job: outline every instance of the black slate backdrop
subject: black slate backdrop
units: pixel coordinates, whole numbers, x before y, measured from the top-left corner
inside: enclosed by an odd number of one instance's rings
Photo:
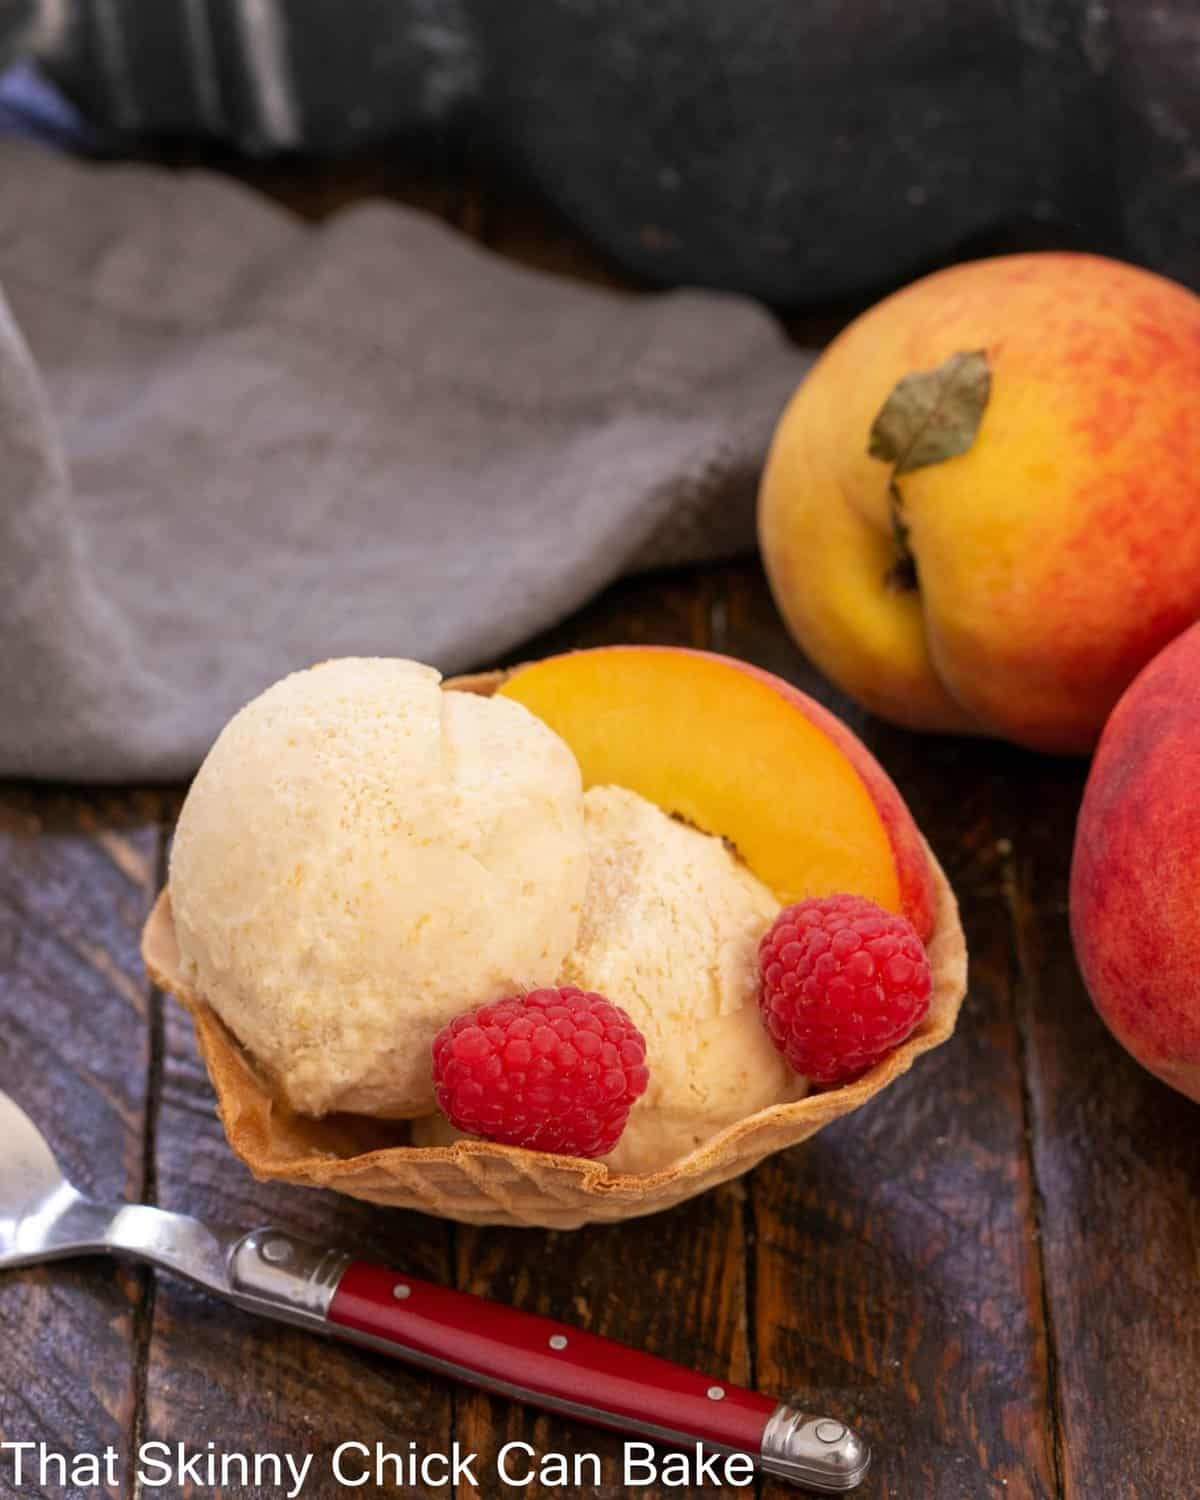
[[[625,268],[656,284],[692,283],[745,292],[786,308],[870,293],[980,244],[1062,242],[1125,256],[1200,286],[1200,7],[1195,0],[697,0],[358,0],[154,0],[61,0],[54,5],[12,0],[0,9],[0,57],[32,56],[112,150],[142,138],[198,138],[246,153],[343,153],[374,142],[429,156],[461,152],[536,189]]]

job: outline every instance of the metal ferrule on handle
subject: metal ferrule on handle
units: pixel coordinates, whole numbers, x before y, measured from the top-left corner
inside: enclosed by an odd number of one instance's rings
[[[675,1446],[749,1455],[766,1471],[829,1494],[855,1489],[870,1465],[869,1448],[851,1429],[832,1419],[816,1416],[568,1325],[363,1263],[268,1228],[256,1230],[236,1242],[229,1254],[229,1279],[236,1301],[248,1309],[342,1338],[493,1392],[618,1431]]]
[[[858,1434],[835,1419],[808,1414],[788,1404],[779,1404],[765,1426],[760,1447],[760,1464],[765,1472],[830,1493],[850,1492],[860,1484],[870,1465],[870,1448]]]

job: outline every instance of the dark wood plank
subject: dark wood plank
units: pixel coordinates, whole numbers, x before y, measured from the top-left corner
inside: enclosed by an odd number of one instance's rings
[[[458,1285],[464,1289],[569,1322],[712,1374],[714,1378],[745,1385],[752,1381],[746,1312],[747,1258],[744,1231],[744,1188],[734,1182],[659,1216],[565,1232],[463,1228],[458,1235]],[[518,1453],[512,1462],[524,1457],[528,1473],[545,1454],[595,1454],[601,1480],[597,1485],[589,1468],[583,1486],[566,1491],[608,1498],[634,1492],[623,1485],[621,1437],[463,1389],[457,1402],[456,1435],[466,1448],[480,1453],[480,1488],[462,1487],[459,1496],[518,1494],[540,1497],[562,1495],[563,1489],[536,1482],[518,1490],[503,1490],[494,1477],[496,1456],[503,1444],[520,1441],[535,1449],[535,1459]],[[684,1491],[713,1497],[743,1495],[747,1491],[708,1484]],[[648,1497],[679,1495],[680,1489],[639,1483],[635,1493]]]
[[[137,954],[138,933],[152,893],[158,817],[156,798],[117,794],[82,797],[7,787],[0,794],[0,1082],[44,1131],[74,1184],[104,1201],[138,1196],[144,1187],[143,1122],[148,1059],[146,1018],[149,995]],[[4,1331],[4,1357],[0,1371],[0,1441],[39,1441],[67,1454],[120,1450],[122,1483],[136,1419],[136,1353],[148,1280],[144,1275],[98,1260],[9,1273],[0,1277],[0,1326]],[[0,1491],[14,1494],[12,1461],[0,1461]],[[94,1494],[98,1491],[70,1484],[45,1493]],[[43,1493],[35,1480],[27,1492]]]
[[[458,1284],[465,1289],[564,1319],[742,1385],[753,1381],[747,1312],[747,1267],[744,1188],[736,1182],[660,1216],[565,1232],[459,1229],[457,1249]],[[526,646],[518,655],[527,660],[571,648],[631,640],[702,646],[711,645],[711,614],[705,578],[699,570],[640,577],[614,586],[580,614]],[[555,1418],[538,1416],[509,1403],[464,1390],[458,1398],[456,1432],[465,1446],[482,1453],[481,1474],[493,1472],[496,1453],[505,1442],[526,1441],[540,1454],[556,1452],[597,1454],[602,1483],[583,1492],[600,1496],[624,1495],[621,1439]],[[656,1482],[636,1490],[647,1497],[665,1497],[681,1493]],[[532,1497],[563,1493],[536,1483],[519,1492]],[[702,1492],[716,1496],[727,1491],[710,1485]],[[484,1495],[501,1494],[498,1488],[483,1487]]]
[[[403,1454],[411,1438],[423,1449],[443,1452],[451,1434],[452,1389],[446,1382],[422,1376],[392,1361],[217,1306],[204,1295],[162,1277],[154,1303],[146,1376],[145,1441],[179,1443],[202,1449],[211,1439],[225,1452],[315,1454],[312,1475],[303,1493],[311,1500],[343,1494],[330,1473],[333,1450],[346,1441],[383,1442]],[[452,1277],[449,1225],[421,1215],[377,1208],[335,1194],[257,1183],[231,1152],[215,1114],[211,1086],[195,1050],[191,1024],[173,1000],[165,999],[162,1087],[155,1118],[156,1201],[170,1209],[194,1214],[215,1226],[248,1228],[271,1222],[314,1241],[341,1245],[355,1253],[445,1284]],[[394,1494],[394,1488],[370,1483],[352,1491],[363,1496]]]
[[[758,1169],[749,1187],[755,1234],[757,1373],[762,1387],[795,1392],[806,1407],[832,1411],[861,1427],[878,1453],[871,1496],[929,1500],[996,1495],[1032,1500],[1056,1494],[1041,1295],[1012,974],[1014,954],[1002,903],[1003,852],[1010,833],[1012,754],[996,747],[907,735],[871,720],[846,702],[810,668],[779,627],[756,565],[729,569],[715,601],[721,646],[779,673],[820,698],[850,721],[894,776],[959,892],[971,955],[971,992],[955,1037],[867,1107]],[[769,1482],[763,1493],[783,1498],[789,1487]]]
[[[1200,1252],[1200,1157],[1197,1107],[1144,1072],[1113,1040],[1091,1006],[1073,958],[1067,920],[1068,861],[1085,769],[1077,763],[1043,761],[1028,780],[1029,808],[1014,842],[1010,895],[1020,938],[1022,1019],[1025,1030],[1051,1331],[1054,1339],[1058,1411],[1062,1429],[1064,1494],[1070,1499],[1182,1496],[1196,1493],[1200,1464],[1200,1320],[1195,1313]]]

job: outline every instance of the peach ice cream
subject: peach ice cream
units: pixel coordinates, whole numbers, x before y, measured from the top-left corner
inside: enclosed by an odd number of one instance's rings
[[[667,1168],[729,1126],[806,1091],[770,1042],[757,1011],[757,945],[786,900],[837,889],[868,893],[929,929],[933,908],[929,860],[898,792],[846,728],[786,684],[726,658],[666,649],[608,648],[520,668],[493,697],[445,689],[436,670],[403,660],[351,659],[327,663],[278,682],[231,719],[200,768],[179,818],[168,877],[182,984],[220,1016],[276,1096],[299,1115],[340,1113],[413,1120],[414,1144],[440,1143],[454,1134],[434,1102],[431,1042],[447,1021],[484,1003],[540,986],[577,985],[624,1007],[646,1040],[650,1079],[608,1164],[637,1174]],[[718,731],[736,718],[744,740],[740,751]]]
[[[603,1159],[616,1171],[651,1172],[676,1162],[721,1129],[767,1106],[803,1096],[804,1088],[771,1044],[757,1012],[757,944],[779,910],[779,902],[722,841],[672,818],[639,794],[618,786],[596,786],[583,795],[589,874],[578,937],[553,982],[603,994],[627,1012],[646,1040],[650,1080],[645,1094],[635,1103],[618,1146]],[[414,1144],[446,1144],[459,1135],[440,1114],[414,1123]]]
[[[222,731],[195,779],[181,813],[170,860],[169,888],[185,978],[248,1049],[291,1107],[314,1116],[340,1110],[398,1118],[434,1109],[428,1048],[439,1027],[460,1011],[557,972],[576,941],[588,870],[578,764],[563,741],[518,703],[443,690],[436,670],[400,660],[346,659],[291,675],[243,708]]]
[[[772,1045],[757,1013],[757,943],[779,911],[779,902],[722,841],[671,818],[640,795],[617,786],[592,787],[584,797],[589,876],[578,940],[564,962],[559,981],[605,994],[624,1007],[646,1039],[651,1079],[608,1163],[617,1171],[654,1171],[682,1157],[719,1130],[763,1108],[804,1092]]]

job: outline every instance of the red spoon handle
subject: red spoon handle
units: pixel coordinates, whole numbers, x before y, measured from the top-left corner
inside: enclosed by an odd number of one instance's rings
[[[567,1412],[596,1424],[656,1436],[667,1442],[698,1442],[759,1455],[766,1425],[778,1402],[569,1325],[360,1262],[352,1262],[342,1275],[327,1313],[328,1320],[375,1344],[445,1370],[459,1379],[551,1409]]]
[[[684,1448],[699,1444],[710,1451],[748,1454],[762,1469],[825,1493],[843,1493],[858,1486],[871,1460],[866,1443],[845,1425],[556,1321],[433,1284],[300,1241],[280,1229],[264,1228],[242,1236],[228,1252],[229,1295],[245,1309],[340,1337],[505,1396],[632,1435]]]

